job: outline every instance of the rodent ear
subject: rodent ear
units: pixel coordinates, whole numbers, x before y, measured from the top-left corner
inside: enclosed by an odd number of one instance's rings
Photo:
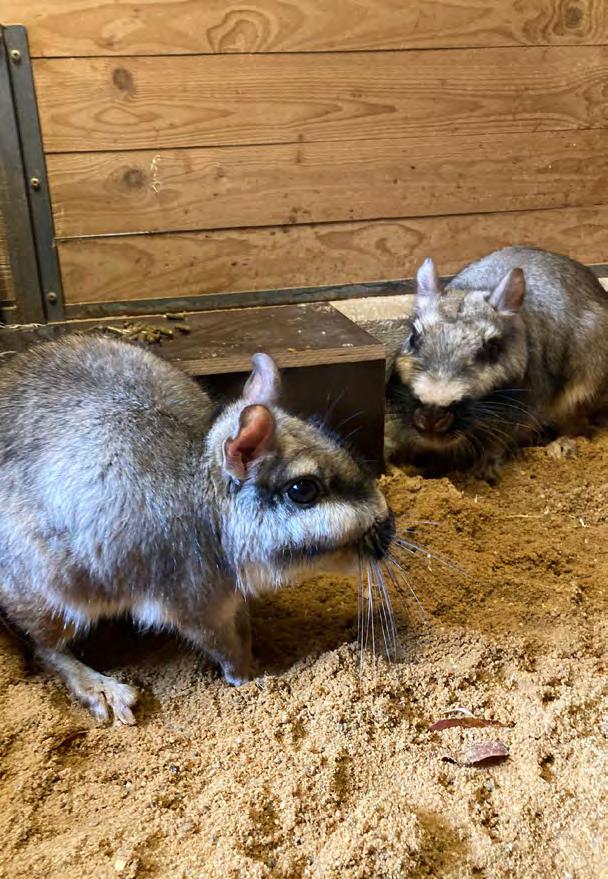
[[[418,270],[417,275],[417,292],[416,299],[418,308],[423,309],[435,304],[441,296],[443,291],[435,264],[431,257],[427,257]]]
[[[511,315],[517,312],[523,303],[526,291],[526,287],[524,274],[521,268],[514,268],[506,275],[492,292],[489,298],[490,304],[500,313],[506,315]]]
[[[230,438],[225,441],[223,449],[223,467],[228,474],[239,481],[246,479],[252,466],[271,450],[276,427],[273,415],[264,405],[258,404],[247,406],[241,411],[239,419],[239,429],[236,437]]]
[[[252,404],[258,403],[265,404],[273,404],[277,402],[280,394],[281,382],[279,371],[273,359],[265,353],[257,353],[252,356],[253,370],[244,387],[243,397],[246,402]]]

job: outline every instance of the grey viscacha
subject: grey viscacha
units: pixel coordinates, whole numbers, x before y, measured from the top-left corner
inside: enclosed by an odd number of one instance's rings
[[[465,267],[443,290],[433,260],[426,260],[418,271],[414,313],[397,348],[389,351],[391,370],[388,383],[385,446],[387,458],[415,463],[431,470],[475,468],[480,475],[494,479],[502,461],[521,444],[530,443],[550,431],[560,434],[575,434],[586,430],[590,419],[606,406],[608,383],[608,296],[593,273],[584,266],[564,256],[529,247],[513,246],[494,252]]]
[[[250,679],[251,645],[246,599],[264,589],[277,587],[310,570],[357,564],[361,553],[390,541],[392,518],[378,486],[336,439],[313,424],[291,416],[278,405],[281,378],[271,357],[254,355],[254,369],[239,400],[224,407],[217,416],[206,391],[174,367],[148,351],[104,336],[74,335],[30,349],[0,369],[0,606],[10,622],[30,637],[42,662],[62,676],[72,693],[100,719],[133,724],[134,688],[86,667],[68,651],[69,642],[104,617],[130,616],[140,626],[174,630],[219,663],[226,680],[234,685]]]

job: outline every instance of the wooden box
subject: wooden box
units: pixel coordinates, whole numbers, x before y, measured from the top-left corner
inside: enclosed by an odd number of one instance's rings
[[[137,339],[136,328],[159,328],[172,336],[162,335],[160,343],[149,345],[152,350],[206,385],[217,400],[238,397],[251,366],[251,354],[261,350],[273,356],[283,375],[283,405],[289,411],[304,417],[322,415],[336,432],[346,438],[354,450],[377,472],[381,469],[383,456],[384,380],[384,349],[380,343],[329,304],[305,304],[202,312],[185,315],[182,320],[163,316],[77,321],[20,329],[6,327],[0,330],[0,352],[18,351],[44,339],[54,338],[67,332],[103,330]]]

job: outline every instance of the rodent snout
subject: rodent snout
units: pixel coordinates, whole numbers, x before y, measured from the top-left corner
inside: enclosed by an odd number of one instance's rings
[[[454,421],[454,416],[453,412],[446,408],[432,405],[417,407],[413,415],[413,421],[416,428],[422,432],[428,433],[441,434],[447,433],[453,425]]]

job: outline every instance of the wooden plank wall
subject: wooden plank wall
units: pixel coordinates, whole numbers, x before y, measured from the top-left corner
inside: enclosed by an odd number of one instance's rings
[[[29,31],[65,295],[68,305],[373,281],[411,276],[418,262],[431,252],[447,274],[486,250],[517,240],[562,250],[585,262],[608,263],[608,3],[604,0],[293,0],[117,0],[20,0],[17,22],[14,0],[0,0],[0,22],[25,24]]]
[[[14,294],[12,280],[12,274],[4,231],[4,223],[0,215],[0,320],[3,305],[12,305],[14,301]]]

